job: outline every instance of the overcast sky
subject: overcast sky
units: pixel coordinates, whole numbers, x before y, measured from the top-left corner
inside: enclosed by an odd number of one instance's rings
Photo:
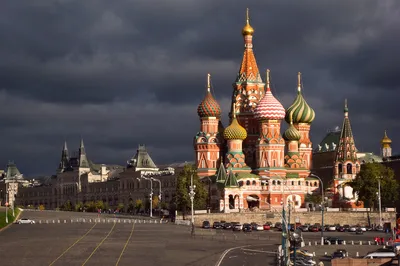
[[[245,21],[245,8],[250,7],[251,25],[255,28],[254,47],[258,65],[263,77],[266,69],[270,68],[274,95],[288,108],[296,96],[297,71],[303,72],[304,96],[317,113],[310,132],[315,146],[322,140],[327,130],[342,124],[344,99],[348,99],[351,123],[358,150],[379,153],[380,141],[385,128],[393,141],[394,154],[400,147],[396,132],[400,131],[398,120],[400,75],[400,0],[330,1],[308,1],[156,0],[115,1],[103,0],[63,0],[55,1],[9,0],[0,3],[0,162],[4,169],[9,160],[13,160],[25,175],[53,174],[59,163],[63,141],[67,140],[70,151],[78,149],[80,136],[84,138],[88,157],[96,163],[123,164],[134,154],[139,144],[146,144],[156,164],[194,160],[192,140],[199,128],[199,120],[196,112],[197,106],[205,95],[206,75],[210,71],[216,97],[222,107],[225,127],[235,78],[243,55],[243,38],[240,31]]]

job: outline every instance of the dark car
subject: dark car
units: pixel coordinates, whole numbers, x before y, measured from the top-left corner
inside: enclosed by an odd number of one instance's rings
[[[320,229],[316,226],[313,226],[309,228],[309,231],[312,232],[318,232],[319,230]]]
[[[357,234],[363,234],[363,232],[361,228],[357,228],[355,232]]]
[[[208,221],[203,221],[202,226],[202,228],[206,229],[210,229],[211,227],[210,222]]]
[[[336,230],[340,232],[345,232],[346,231],[345,227],[341,226]]]
[[[232,223],[225,223],[224,225],[224,229],[228,229],[226,230],[231,229],[232,229]]]
[[[324,244],[329,244],[333,245],[338,244],[343,244],[343,240],[337,237],[326,237],[324,240]]]
[[[336,251],[332,254],[331,258],[333,259],[337,258],[342,259],[346,257],[346,253],[344,253],[340,251]]]
[[[244,224],[243,225],[242,231],[243,230],[245,232],[251,232],[252,231],[252,227],[251,224],[246,223]]]
[[[221,223],[219,222],[214,222],[213,224],[213,228],[216,229],[222,229],[223,227]]]

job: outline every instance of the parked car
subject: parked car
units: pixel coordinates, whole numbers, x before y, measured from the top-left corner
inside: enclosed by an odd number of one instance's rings
[[[233,223],[232,228],[233,231],[241,231],[243,227],[240,223]]]
[[[210,229],[211,227],[210,222],[208,221],[203,221],[202,226],[202,228],[206,229]]]
[[[339,249],[335,251],[331,256],[332,259],[338,258],[342,259],[346,257],[346,255],[347,251],[343,249]]]
[[[365,226],[359,226],[359,229],[363,231],[364,232],[368,231],[367,230]]]
[[[224,225],[224,229],[229,229],[227,230],[232,229],[232,223],[225,223]]]
[[[355,232],[357,230],[357,226],[350,226],[348,231],[351,232]]]
[[[257,225],[256,228],[257,231],[263,231],[264,230],[264,226],[262,225]]]
[[[221,223],[219,222],[214,222],[213,225],[213,229],[222,229],[223,227]]]
[[[35,221],[27,218],[23,218],[16,221],[18,222],[15,223],[20,224],[35,224]]]
[[[245,232],[251,232],[252,231],[252,227],[251,224],[246,223],[244,224],[243,225],[242,230]]]
[[[329,229],[326,231],[332,231],[330,232],[336,231],[336,226],[332,225],[330,225],[330,227],[329,225],[327,229]]]
[[[338,228],[339,233],[340,232],[345,232],[346,231],[345,227],[341,226]]]
[[[266,224],[263,225],[263,229],[266,230],[270,230],[271,229],[271,225],[270,225],[266,223]]]
[[[318,232],[319,230],[320,229],[316,226],[314,226],[310,228],[309,231],[312,232]]]
[[[360,228],[357,228],[355,232],[357,234],[363,234],[364,231]]]

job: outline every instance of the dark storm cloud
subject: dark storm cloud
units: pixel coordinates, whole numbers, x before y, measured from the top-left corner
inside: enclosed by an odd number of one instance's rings
[[[146,143],[157,163],[193,160],[192,139],[199,127],[195,108],[205,94],[206,73],[210,72],[216,97],[223,107],[225,125],[232,92],[232,85],[239,67],[243,51],[243,39],[240,32],[244,22],[246,4],[238,1],[155,0],[117,1],[61,1],[5,1],[0,11],[0,109],[2,148],[0,160],[4,164],[10,159],[15,160],[25,173],[52,173],[58,162],[63,141],[67,138],[71,150],[78,147],[80,135],[84,138],[90,158],[97,162],[122,164],[133,155],[139,143]],[[273,92],[287,108],[292,103],[296,92],[296,72],[303,72],[304,95],[317,114],[311,133],[315,145],[320,141],[327,130],[342,123],[344,98],[348,98],[353,129],[359,149],[378,152],[380,136],[385,128],[394,133],[398,131],[395,108],[399,97],[398,82],[399,71],[398,34],[400,4],[396,1],[342,1],[253,1],[249,5],[252,25],[255,29],[254,42],[256,57],[262,77],[267,67],[271,69]]]

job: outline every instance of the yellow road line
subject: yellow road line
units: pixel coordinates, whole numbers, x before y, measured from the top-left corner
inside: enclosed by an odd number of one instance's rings
[[[96,247],[82,265],[83,266],[86,264],[95,253],[97,250],[110,235],[114,228],[115,228],[116,224],[116,223],[115,221],[113,226],[109,232]]]
[[[132,236],[133,235],[134,227],[135,224],[133,224],[132,227],[130,234],[123,248],[122,252],[121,252],[119,257],[116,263],[116,266],[118,266],[119,263],[124,253],[126,248],[129,243]]]
[[[98,224],[96,222],[86,233],[77,240],[70,246],[58,257],[52,262],[48,265],[51,266],[67,253],[67,252],[79,242],[90,233],[93,228]]]

